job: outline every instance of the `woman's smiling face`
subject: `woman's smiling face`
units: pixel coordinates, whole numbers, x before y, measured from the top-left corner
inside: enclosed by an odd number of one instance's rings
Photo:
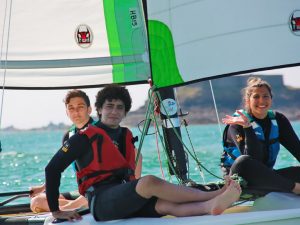
[[[270,93],[267,87],[263,86],[259,87],[254,88],[251,94],[248,99],[248,101],[247,103],[251,113],[253,116],[259,119],[262,119],[266,117],[269,109],[271,108],[272,102],[272,98]]]

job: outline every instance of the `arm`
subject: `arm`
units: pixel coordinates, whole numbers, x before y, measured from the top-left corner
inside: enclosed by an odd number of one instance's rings
[[[223,123],[231,125],[230,126],[228,130],[228,139],[240,150],[241,154],[250,156],[257,160],[262,161],[264,160],[263,145],[258,139],[256,136],[254,131],[248,119],[242,112],[238,111],[235,111],[241,116],[235,117],[237,116],[232,116],[226,115],[226,117],[222,119]]]
[[[83,207],[88,207],[88,202],[86,198],[84,196],[80,195],[77,199],[68,201],[68,203],[60,207],[60,210],[68,210],[77,209]]]
[[[39,194],[45,191],[45,184],[41,184],[43,185],[30,187],[30,191],[32,191],[30,194],[31,199],[33,197],[34,197]]]
[[[263,150],[264,147],[262,143],[257,137],[252,127],[242,128],[241,126],[235,125],[231,125],[228,130],[228,134],[229,138],[240,151],[242,155],[248,155],[255,159],[259,161],[263,161],[264,157]]]
[[[292,126],[288,119],[282,114],[277,112],[276,115],[276,119],[278,124],[279,130],[279,138],[280,144],[282,144],[300,163],[300,143],[299,139]]]
[[[74,219],[80,219],[81,217],[74,211],[67,211],[69,212],[59,210],[58,202],[59,190],[61,174],[72,162],[80,156],[82,149],[85,150],[86,148],[85,144],[89,145],[86,137],[82,135],[75,135],[68,141],[64,145],[54,156],[49,163],[45,169],[46,173],[46,194],[49,207],[52,214],[55,218],[59,218],[71,220]]]

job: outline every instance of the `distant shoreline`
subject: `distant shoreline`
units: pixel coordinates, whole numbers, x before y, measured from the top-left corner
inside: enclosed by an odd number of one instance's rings
[[[215,109],[211,97],[211,89],[208,81],[205,81],[177,88],[178,101],[183,112],[188,112],[188,114],[185,118],[189,124],[213,124],[218,123]],[[248,76],[235,76],[213,80],[214,94],[217,104],[219,118],[223,118],[227,114],[232,114],[237,109],[241,108],[241,95],[240,91],[244,86],[250,75]],[[291,121],[300,120],[300,88],[291,88],[284,85],[283,79],[282,75],[257,75],[271,84],[275,96],[273,101],[272,108],[273,110],[281,112]],[[123,121],[122,124],[129,127],[137,127],[138,123],[145,119],[147,105],[146,104],[134,111],[129,112]],[[55,124],[51,122],[46,126],[27,129],[20,129],[13,126],[6,127],[1,131],[22,131],[45,130],[68,130],[71,125],[61,123]]]

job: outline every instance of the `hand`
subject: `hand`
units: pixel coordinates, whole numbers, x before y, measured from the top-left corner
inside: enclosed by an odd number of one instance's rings
[[[39,186],[34,186],[29,188],[31,192],[30,195],[31,198],[34,197],[39,194],[45,191],[45,184],[43,184]]]
[[[232,125],[233,124],[243,126],[245,128],[250,127],[251,125],[248,119],[242,112],[238,111],[235,111],[241,116],[232,116],[226,115],[225,118],[222,119],[222,122],[226,124]]]
[[[57,219],[65,219],[69,221],[80,220],[83,218],[75,211],[61,211],[60,210],[52,212],[52,216]]]

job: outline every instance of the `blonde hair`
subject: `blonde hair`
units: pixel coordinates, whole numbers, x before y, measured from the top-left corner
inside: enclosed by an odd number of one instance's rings
[[[255,89],[261,87],[266,87],[272,99],[273,95],[272,94],[272,89],[270,84],[266,81],[261,79],[262,78],[256,77],[249,77],[247,81],[247,85],[246,87],[242,89],[243,102],[245,109],[248,113],[250,113],[250,109],[247,103],[254,90]]]

